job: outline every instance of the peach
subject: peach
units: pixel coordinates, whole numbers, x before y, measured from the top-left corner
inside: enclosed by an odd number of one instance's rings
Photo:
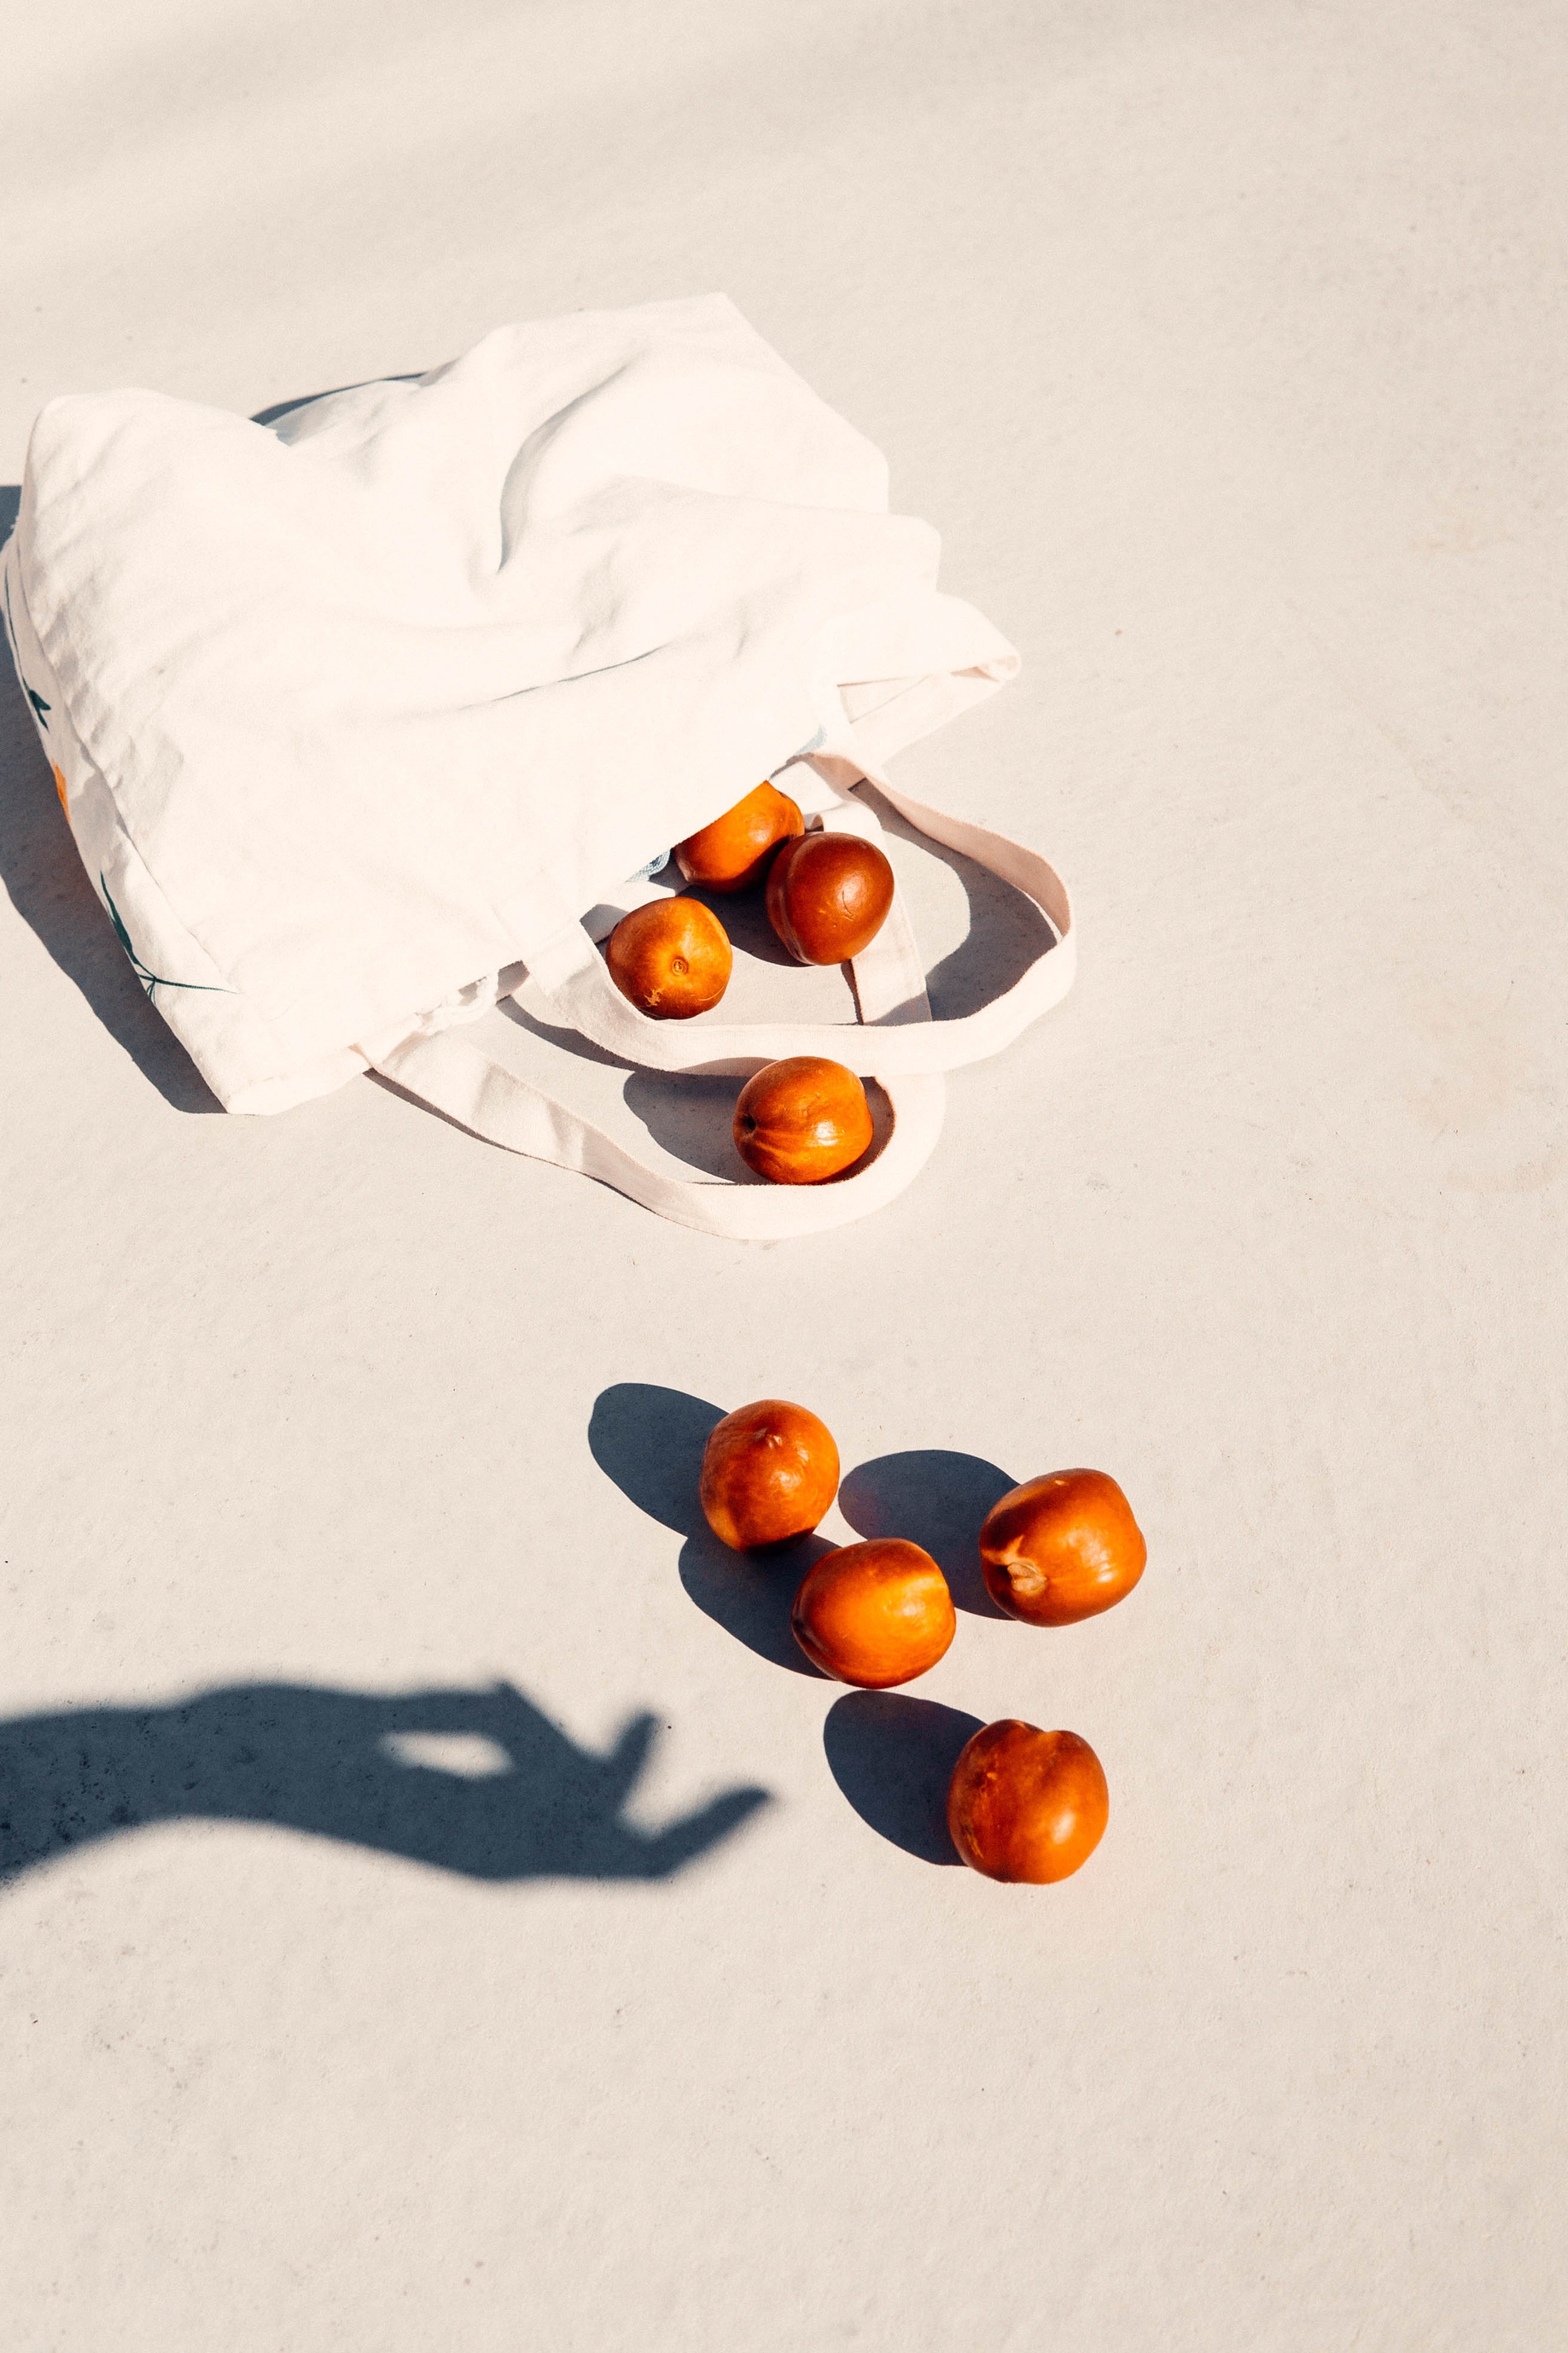
[[[699,901],[681,896],[656,901],[628,913],[615,927],[606,944],[606,960],[611,976],[623,996],[650,1018],[685,1019],[709,1009],[721,999],[731,974],[732,954],[728,935],[717,916]]]
[[[757,1173],[778,1184],[819,1183],[851,1166],[869,1147],[873,1134],[872,1115],[859,1077],[837,1062],[810,1055],[783,1059],[760,1070],[742,1088],[733,1113],[732,1134],[739,1155]]]
[[[1070,1731],[1045,1731],[1014,1718],[986,1725],[969,1740],[959,1757],[950,1783],[947,1809],[949,1831],[962,1860],[982,1874],[1002,1882],[1044,1883],[1061,1880],[1078,1870],[1097,1846],[1108,1822],[1109,1792],[1101,1763],[1087,1742]]]
[[[731,1411],[710,1431],[704,1450],[699,1489],[700,1506],[716,1536],[734,1550],[785,1545],[811,1532],[832,1504],[839,1482],[839,1456],[831,1433],[815,1413],[783,1399],[763,1399]]]
[[[675,847],[676,861],[687,881],[723,893],[737,892],[762,880],[779,843],[803,831],[805,818],[795,802],[765,781],[720,818]]]
[[[899,1538],[875,1538],[831,1551],[815,1563],[804,1577],[794,1604],[791,1625],[803,1651],[825,1672],[852,1685],[879,1690],[904,1683],[933,1667],[950,1647],[957,1624],[948,1585],[937,1562],[917,1544]]]
[[[894,898],[894,876],[887,857],[875,844],[847,833],[816,831],[785,842],[773,860],[766,884],[766,913],[779,941],[797,963],[832,965],[859,955],[879,932]]]
[[[985,1584],[993,1599],[1008,1614],[1033,1625],[1055,1627],[1076,1622],[1108,1609],[1132,1589],[1144,1570],[1146,1544],[1121,1487],[1107,1473],[1078,1468],[1040,1476],[1015,1487],[992,1508],[981,1529],[979,1546]]]

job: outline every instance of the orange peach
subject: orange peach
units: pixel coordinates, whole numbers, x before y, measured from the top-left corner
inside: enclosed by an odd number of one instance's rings
[[[869,1148],[873,1134],[872,1117],[863,1085],[857,1075],[837,1062],[818,1057],[804,1056],[783,1059],[758,1071],[741,1092],[732,1119],[732,1134],[739,1155],[757,1173],[778,1184],[819,1183],[851,1166]]]
[[[716,1535],[734,1550],[789,1544],[813,1530],[834,1501],[839,1480],[839,1456],[830,1431],[814,1413],[788,1401],[766,1398],[730,1412],[711,1430],[704,1450],[699,1492],[702,1512]]]
[[[687,881],[723,893],[737,892],[762,880],[779,843],[803,831],[805,818],[795,802],[765,781],[723,815],[675,847],[676,861]]]
[[[630,912],[616,926],[606,944],[606,959],[610,975],[623,996],[650,1018],[685,1019],[705,1011],[721,1001],[730,980],[733,957],[729,938],[717,916],[698,900],[679,896],[656,901]]]
[[[894,876],[887,857],[875,844],[847,833],[816,831],[785,842],[773,860],[766,884],[766,913],[779,941],[797,963],[834,965],[860,955],[880,930],[894,898]]]
[[[1054,1627],[1073,1623],[1110,1609],[1134,1588],[1146,1564],[1147,1546],[1122,1491],[1110,1476],[1093,1470],[1079,1469],[1043,1475],[1015,1487],[992,1508],[982,1527],[979,1543],[984,1582],[993,1599],[1010,1615],[1033,1625]]]
[[[805,1573],[794,1605],[791,1626],[803,1651],[824,1672],[856,1686],[880,1690],[904,1683],[933,1667],[950,1647],[957,1625],[948,1585],[937,1562],[917,1544],[899,1538],[876,1538],[839,1548],[824,1556]]]
[[[979,1873],[1002,1882],[1042,1883],[1058,1881],[1077,1871],[1097,1846],[1108,1822],[1109,1793],[1103,1768],[1089,1745],[1070,1731],[1044,1731],[1014,1718],[982,1727],[963,1747],[952,1776],[947,1804],[948,1828],[962,1860]]]

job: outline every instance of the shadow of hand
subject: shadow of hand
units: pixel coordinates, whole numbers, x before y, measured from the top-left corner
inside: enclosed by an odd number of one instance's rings
[[[375,1695],[313,1686],[256,1684],[218,1689],[165,1707],[90,1708],[0,1722],[0,1882],[73,1849],[141,1826],[185,1819],[254,1822],[310,1833],[491,1882],[555,1877],[614,1880],[666,1878],[729,1836],[768,1799],[761,1788],[737,1788],[653,1832],[624,1820],[624,1809],[646,1765],[658,1728],[649,1715],[631,1719],[605,1756],[581,1746],[513,1686]]]

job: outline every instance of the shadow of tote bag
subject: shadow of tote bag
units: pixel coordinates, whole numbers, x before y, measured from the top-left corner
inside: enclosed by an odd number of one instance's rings
[[[998,1051],[1070,987],[1076,949],[1068,892],[1042,857],[901,795],[885,773],[889,756],[1012,677],[1018,657],[978,611],[936,589],[939,541],[927,524],[889,513],[886,463],[716,295],[505,327],[444,368],[319,396],[267,425],[142,390],[56,399],[34,427],[16,528],[0,560],[6,626],[18,671],[83,862],[140,981],[226,1110],[276,1113],[373,1069],[490,1142],[599,1178],[663,1216],[721,1236],[765,1239],[818,1231],[875,1209],[907,1186],[940,1136],[945,1071]],[[841,1023],[654,1022],[616,991],[595,940],[658,887],[635,878],[770,776],[821,826],[877,837],[876,815],[856,788],[868,779],[908,823],[1022,891],[1047,918],[1053,943],[1002,997],[963,1018],[933,1022],[903,894],[851,973],[857,1018]],[[794,1188],[665,1176],[460,1036],[524,967],[552,1020],[647,1070],[746,1075],[781,1056],[823,1053],[882,1084],[894,1123],[877,1156],[828,1184]]]

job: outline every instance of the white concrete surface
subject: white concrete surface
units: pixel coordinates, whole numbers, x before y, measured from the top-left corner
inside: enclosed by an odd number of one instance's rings
[[[1078,992],[1020,1050],[958,1079],[938,1161],[879,1221],[795,1249],[714,1245],[572,1177],[494,1154],[370,1082],[270,1124],[211,1117],[96,913],[13,689],[0,696],[4,1631],[0,1651],[0,2224],[7,2344],[31,2348],[644,2353],[1539,2353],[1568,2330],[1563,2106],[1564,1676],[1563,418],[1566,20],[1543,0],[1221,5],[533,5],[67,0],[7,19],[0,148],[0,481],[17,482],[31,415],[51,393],[136,381],[249,410],[353,378],[428,365],[506,318],[719,287],[891,457],[897,501],[943,528],[947,578],[1020,644],[1024,681],[905,762],[910,786],[1005,816],[1076,884],[1084,943]],[[683,1531],[700,1411],[772,1392],[808,1402],[838,1434],[849,1514],[938,1542],[952,1561],[999,1479],[1087,1461],[1123,1481],[1151,1539],[1147,1577],[1124,1608],[1058,1636],[968,1614],[942,1666],[882,1713],[781,1663],[779,1592]],[[1114,1810],[1091,1864],[1058,1890],[1007,1891],[928,1861],[932,1765],[956,1725],[915,1704],[1074,1727],[1105,1760]],[[724,1111],[633,1086],[616,1116],[703,1156]],[[977,985],[956,881],[927,874],[949,1004]],[[642,1777],[603,1762],[640,1709],[661,1729]],[[574,1082],[620,1103],[618,1074],[576,1063]],[[717,1801],[683,1846],[643,1837]]]

